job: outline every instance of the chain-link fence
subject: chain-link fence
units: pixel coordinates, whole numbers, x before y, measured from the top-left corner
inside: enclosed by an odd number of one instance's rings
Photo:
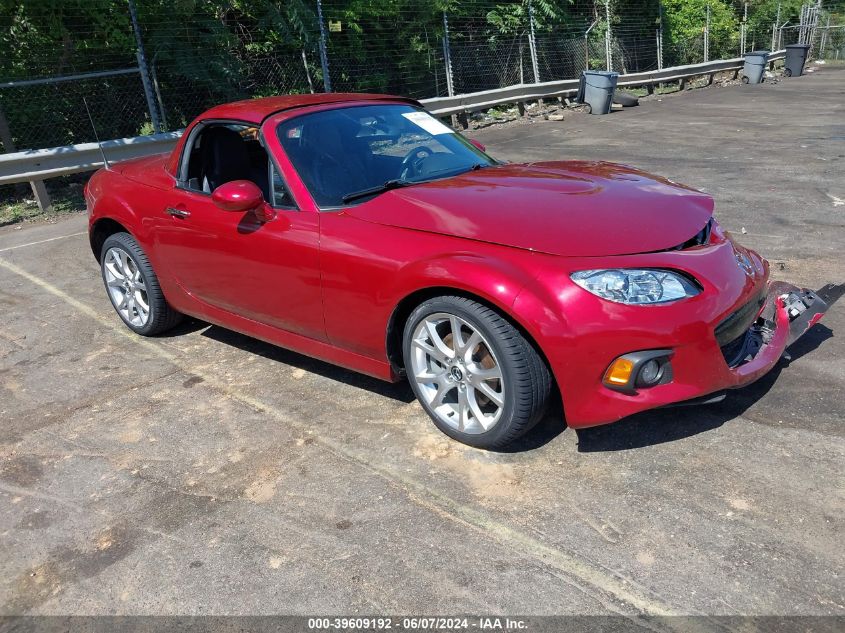
[[[92,141],[94,136],[83,102],[85,97],[101,139],[180,129],[210,105],[243,98],[324,90],[398,93],[420,98],[492,89],[514,84],[575,78],[586,68],[633,72],[736,56],[750,50],[776,48],[795,42],[810,43],[815,55],[844,58],[845,1],[758,0],[752,3],[730,0],[210,0],[175,3],[169,0],[11,0],[0,20],[0,143],[4,152]]]

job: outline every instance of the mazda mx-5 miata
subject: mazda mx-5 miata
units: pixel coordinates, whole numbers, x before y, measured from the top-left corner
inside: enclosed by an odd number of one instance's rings
[[[86,187],[91,242],[112,305],[128,327],[142,336],[162,333],[187,315],[389,381],[408,379],[423,408],[443,432],[472,446],[500,448],[527,432],[542,416],[557,387],[568,426],[578,428],[608,423],[637,412],[674,403],[709,399],[758,379],[775,365],[787,346],[819,320],[827,305],[813,292],[768,279],[768,262],[735,242],[715,221],[711,196],[621,164],[581,161],[502,164],[411,100],[383,95],[320,94],[250,100],[214,107],[188,126],[172,153],[127,161],[96,172]]]

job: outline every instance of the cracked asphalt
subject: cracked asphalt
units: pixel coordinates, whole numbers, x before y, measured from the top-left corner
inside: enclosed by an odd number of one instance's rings
[[[576,434],[554,414],[510,452],[490,453],[462,446],[437,433],[405,385],[388,385],[200,322],[189,322],[168,336],[141,340],[123,327],[109,305],[84,233],[86,218],[77,215],[60,222],[0,230],[0,614],[572,614],[845,615],[843,532],[845,440],[845,302],[839,302],[770,375],[714,406],[654,411]],[[539,121],[472,132],[497,157],[513,160],[602,159],[628,163],[708,191],[716,198],[718,219],[744,242],[770,258],[775,276],[815,288],[845,280],[845,68],[828,67],[810,76],[759,86],[714,87],[645,101],[640,107],[602,117],[568,113],[564,121]]]

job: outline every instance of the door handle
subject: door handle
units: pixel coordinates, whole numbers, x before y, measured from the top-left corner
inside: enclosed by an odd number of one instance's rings
[[[167,214],[173,217],[182,218],[187,218],[190,216],[190,212],[184,209],[180,209],[171,207],[167,207],[166,211]]]

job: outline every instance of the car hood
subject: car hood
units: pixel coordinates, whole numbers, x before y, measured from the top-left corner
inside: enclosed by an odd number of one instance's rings
[[[468,172],[458,176],[393,190],[348,210],[350,215],[375,223],[453,236],[564,256],[603,256],[633,254],[674,248],[696,235],[706,224],[713,212],[713,199],[706,194],[626,166],[603,162],[566,161],[500,165]]]

